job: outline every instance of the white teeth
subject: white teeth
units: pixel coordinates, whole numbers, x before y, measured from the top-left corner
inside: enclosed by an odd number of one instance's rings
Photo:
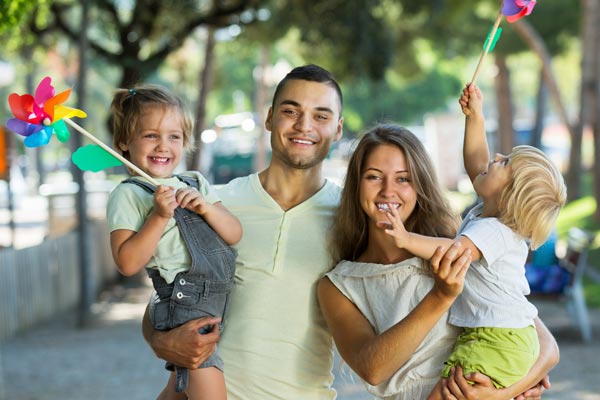
[[[390,204],[388,203],[377,203],[376,205],[378,209],[388,211],[388,212],[391,211],[390,208]],[[396,203],[392,203],[392,206],[396,209],[398,209],[400,205]]]
[[[313,142],[306,140],[296,139],[292,139],[292,141],[296,143],[303,144],[312,145],[313,143]]]
[[[162,162],[163,163],[168,161],[169,159],[165,157],[152,157],[153,160],[158,162]]]

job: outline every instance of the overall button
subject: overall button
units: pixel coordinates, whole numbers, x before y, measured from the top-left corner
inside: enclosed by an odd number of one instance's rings
[[[187,283],[185,279],[181,278],[179,282],[181,286],[182,285],[186,285],[186,283]]]
[[[178,292],[176,295],[176,296],[178,299],[182,299],[184,296],[185,295],[181,292]]]

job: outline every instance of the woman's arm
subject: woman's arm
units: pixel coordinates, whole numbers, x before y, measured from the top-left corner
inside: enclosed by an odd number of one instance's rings
[[[557,343],[552,335],[539,318],[534,320],[540,343],[540,353],[536,362],[532,367],[527,375],[518,382],[508,387],[498,390],[493,387],[489,378],[482,374],[478,373],[473,373],[468,376],[469,380],[473,380],[479,384],[474,385],[470,385],[462,375],[462,369],[457,369],[454,375],[448,378],[445,394],[447,399],[495,399],[502,400],[513,399],[517,400],[541,398],[541,385],[548,388],[549,384],[546,378],[548,373],[559,361],[559,351]]]
[[[377,385],[392,376],[411,356],[439,319],[449,308],[462,289],[465,274],[470,261],[467,251],[452,265],[445,263],[440,265],[432,263],[436,281],[433,288],[413,310],[402,320],[380,335],[376,335],[369,322],[353,303],[340,292],[328,278],[323,278],[319,283],[317,291],[319,303],[324,316],[341,356],[360,377],[371,385]],[[437,249],[438,261],[441,257],[442,249]],[[457,251],[457,247],[453,245],[449,251]]]
[[[146,308],[142,323],[142,332],[145,339],[153,350],[157,357],[170,362],[176,365],[192,369],[196,368],[212,354],[220,337],[219,330],[216,326],[222,318],[206,317],[190,321],[178,327],[168,331],[159,331],[154,329],[150,321],[148,308]],[[213,325],[212,331],[205,334],[198,334],[199,330],[209,325]]]

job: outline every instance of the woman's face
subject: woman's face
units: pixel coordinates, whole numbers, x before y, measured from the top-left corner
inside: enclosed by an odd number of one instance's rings
[[[363,210],[369,219],[369,224],[374,227],[377,221],[388,221],[384,211],[390,207],[395,207],[398,211],[403,222],[407,220],[416,206],[417,194],[414,189],[404,153],[401,149],[393,145],[384,144],[375,148],[366,158],[360,181],[360,202]]]

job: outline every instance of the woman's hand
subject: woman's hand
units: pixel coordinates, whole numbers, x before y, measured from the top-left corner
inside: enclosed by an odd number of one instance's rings
[[[442,246],[437,248],[430,262],[434,277],[434,288],[438,293],[442,297],[453,301],[462,291],[466,273],[472,260],[471,255],[471,250],[463,246],[459,241],[455,241],[446,251]]]
[[[496,389],[490,378],[482,374],[477,372],[469,374],[465,377],[462,369],[459,365],[447,379],[442,379],[442,390],[445,400],[478,400],[482,399],[491,400],[509,400],[513,397],[503,389]],[[514,400],[540,400],[545,389],[550,388],[549,378],[546,376],[540,383],[514,398]],[[471,384],[467,381],[474,382]]]
[[[544,390],[549,389],[551,386],[548,374],[536,385],[518,396],[513,400],[537,400],[541,399],[543,394]]]

